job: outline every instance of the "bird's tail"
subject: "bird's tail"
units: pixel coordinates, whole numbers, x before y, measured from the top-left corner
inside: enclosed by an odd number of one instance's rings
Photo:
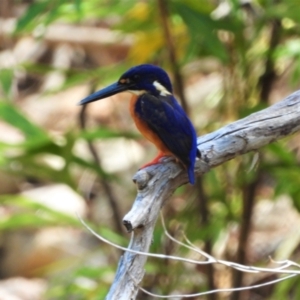
[[[194,167],[195,166],[192,166],[188,168],[188,172],[189,182],[192,184],[196,183],[195,182]]]

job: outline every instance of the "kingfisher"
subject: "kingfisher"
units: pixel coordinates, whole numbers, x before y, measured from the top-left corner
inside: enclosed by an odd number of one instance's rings
[[[118,81],[94,93],[80,101],[78,105],[83,105],[98,100],[126,91],[132,94],[129,107],[131,115],[137,128],[142,134],[142,135],[156,146],[159,152],[157,156],[150,162],[141,168],[160,163],[160,159],[164,156],[169,156],[174,157],[176,162],[181,164],[187,170],[189,181],[193,185],[195,181],[194,168],[196,157],[200,158],[200,152],[197,148],[197,139],[196,132],[193,125],[182,108],[173,95],[173,90],[171,82],[166,72],[161,68],[157,66],[149,64],[143,64],[131,68],[122,75]]]

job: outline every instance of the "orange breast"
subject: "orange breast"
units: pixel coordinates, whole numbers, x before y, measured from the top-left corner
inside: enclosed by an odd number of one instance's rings
[[[150,129],[146,122],[142,120],[139,116],[136,115],[135,110],[135,105],[138,99],[138,96],[134,95],[133,95],[130,102],[130,112],[133,119],[138,129],[142,134],[145,138],[152,142],[157,148],[165,154],[168,155],[173,155],[166,147],[157,134]]]

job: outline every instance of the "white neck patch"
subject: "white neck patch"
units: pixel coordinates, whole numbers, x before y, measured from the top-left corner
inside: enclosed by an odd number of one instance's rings
[[[154,81],[153,84],[156,89],[156,90],[160,92],[160,95],[164,96],[171,95],[171,93],[161,84],[157,81]],[[146,90],[129,90],[127,91],[135,95],[140,96],[146,93]]]
[[[171,93],[161,84],[157,81],[154,81],[153,84],[155,88],[159,91],[160,91],[160,95],[164,96],[169,95],[171,95]]]
[[[146,93],[146,91],[144,90],[129,90],[127,91],[135,95],[139,96]]]

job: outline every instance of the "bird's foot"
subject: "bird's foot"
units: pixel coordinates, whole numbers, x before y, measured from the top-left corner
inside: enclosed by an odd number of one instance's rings
[[[161,163],[161,159],[164,158],[169,158],[174,159],[173,157],[162,152],[159,152],[157,156],[150,162],[144,165],[140,168],[138,169],[140,170],[145,168],[149,166]]]

